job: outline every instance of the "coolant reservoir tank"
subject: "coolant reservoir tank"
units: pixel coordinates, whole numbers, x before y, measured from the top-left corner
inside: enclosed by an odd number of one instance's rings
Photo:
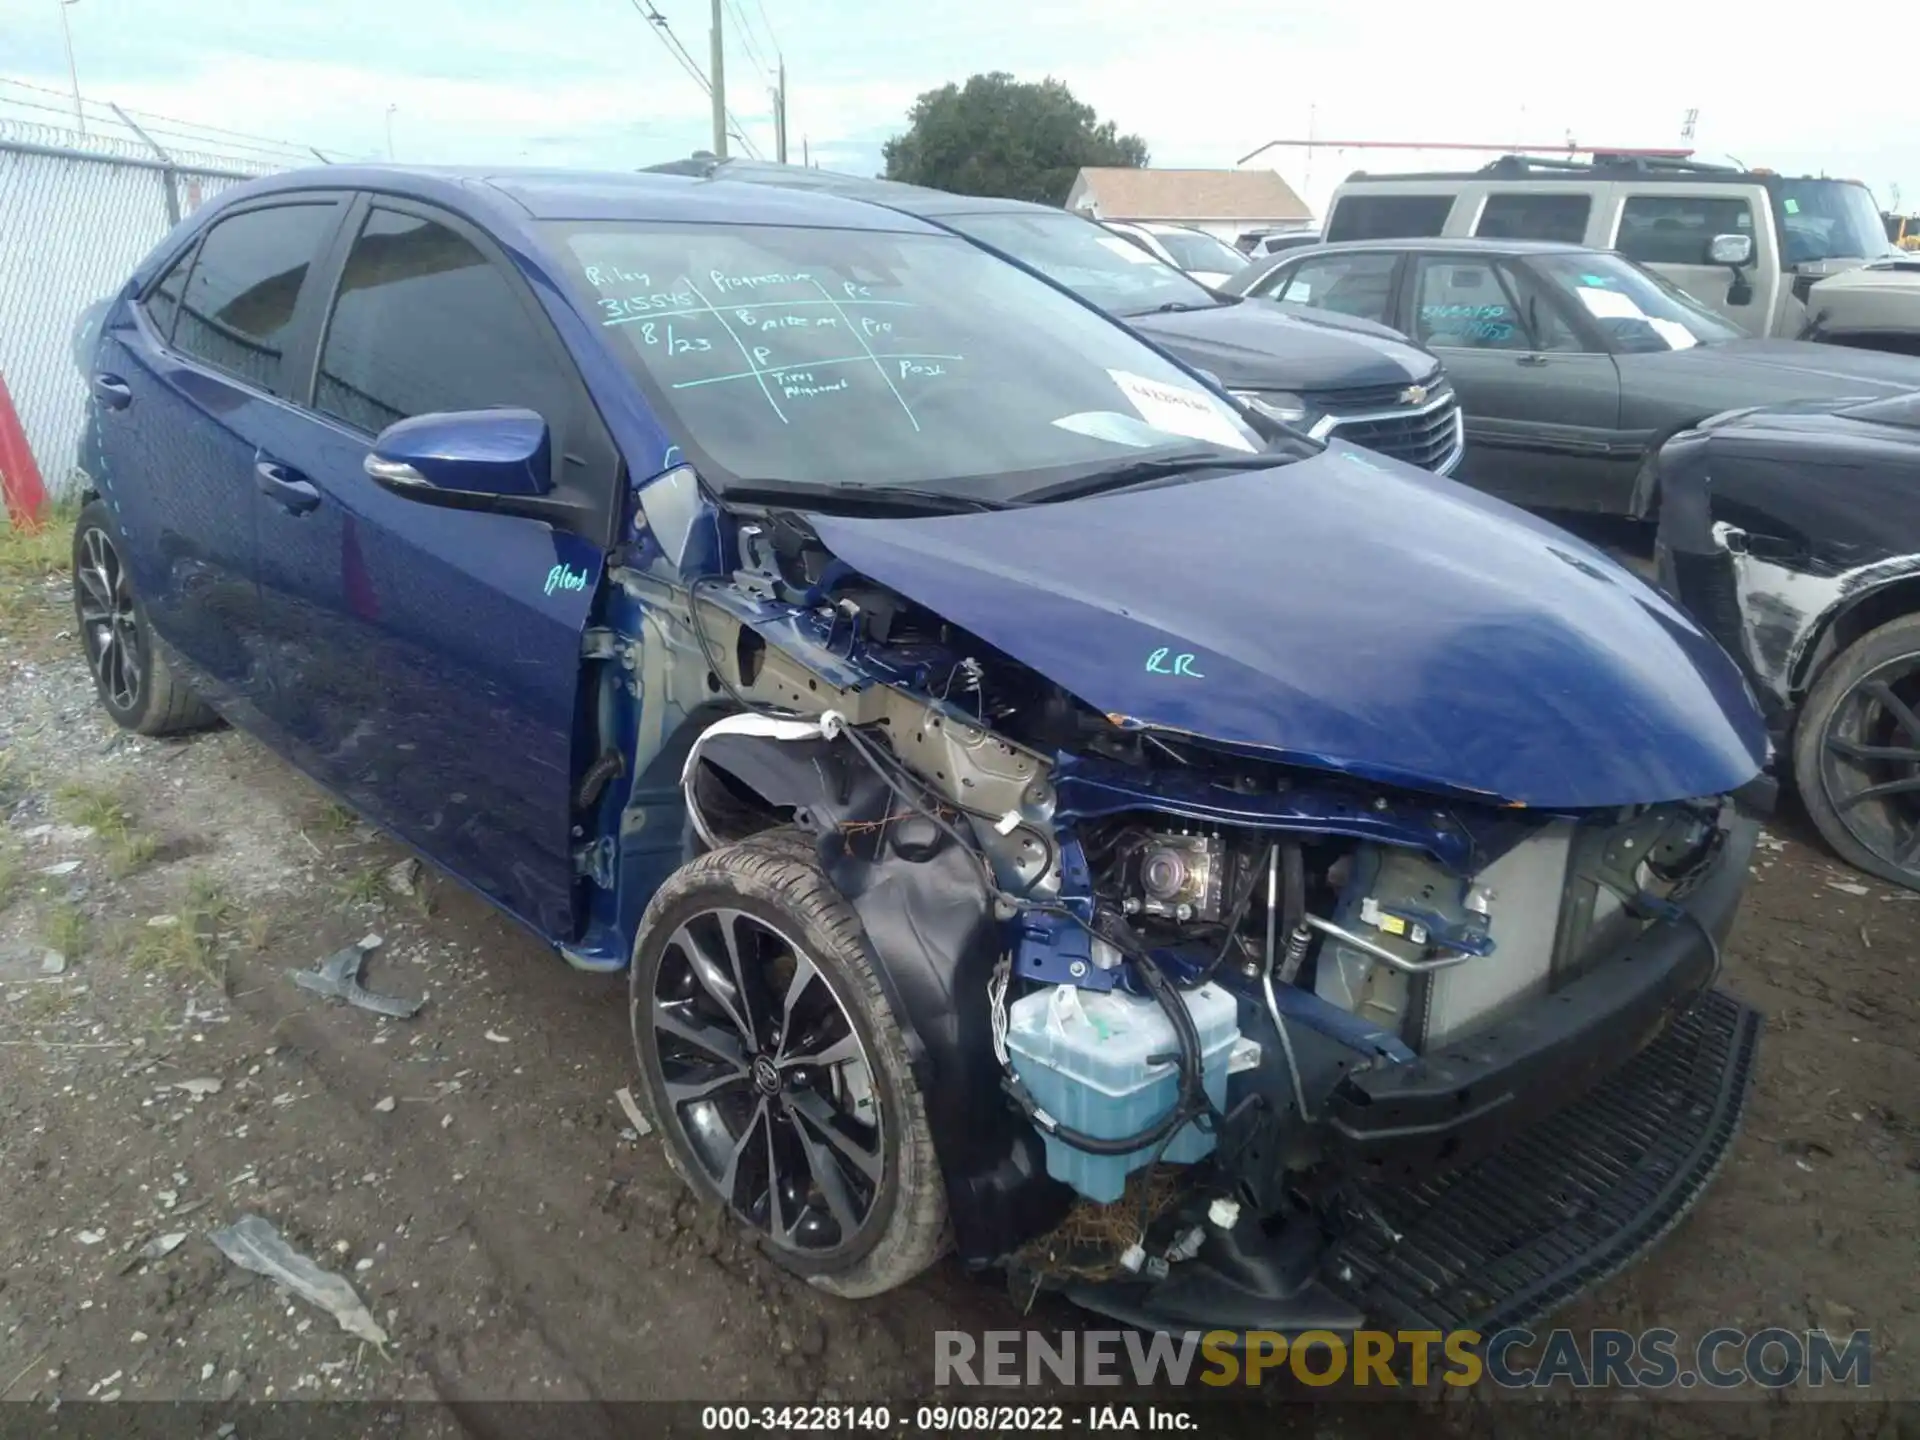
[[[1171,1112],[1178,1098],[1177,1037],[1170,1019],[1155,1000],[1117,990],[1101,992],[1054,985],[1025,996],[1009,1006],[1008,1052],[1016,1074],[1042,1108],[1070,1128],[1104,1139],[1117,1139],[1142,1131]],[[1194,1021],[1202,1048],[1204,1089],[1215,1107],[1224,1110],[1231,1053],[1239,1036],[1236,1000],[1219,986],[1209,985],[1180,992]],[[1107,1202],[1121,1198],[1129,1173],[1153,1161],[1156,1145],[1121,1155],[1100,1157],[1074,1148],[1053,1136],[1044,1136],[1048,1173],[1093,1200]],[[1214,1149],[1214,1136],[1189,1122],[1172,1139],[1161,1158],[1174,1163],[1196,1162]]]

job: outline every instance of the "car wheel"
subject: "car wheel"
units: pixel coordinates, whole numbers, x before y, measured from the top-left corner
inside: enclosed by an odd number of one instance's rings
[[[107,507],[97,499],[84,507],[75,524],[72,559],[76,624],[101,703],[118,725],[138,733],[157,736],[204,727],[218,718],[175,674],[157,644],[134,590]]]
[[[1801,711],[1795,743],[1795,775],[1804,804],[1825,839],[1852,866],[1891,882],[1920,890],[1920,616],[1907,616],[1872,631],[1842,652],[1826,669]]]
[[[906,1283],[935,1260],[947,1244],[945,1193],[923,1103],[899,1028],[875,975],[860,921],[820,870],[813,842],[788,827],[720,847],[691,860],[661,887],[641,921],[630,976],[633,1035],[646,1098],[675,1168],[702,1199],[728,1208],[777,1262],[831,1293],[851,1298],[874,1295]]]

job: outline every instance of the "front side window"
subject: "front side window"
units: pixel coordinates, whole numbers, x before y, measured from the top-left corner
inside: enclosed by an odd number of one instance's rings
[[[1393,278],[1398,256],[1392,253],[1335,254],[1311,259],[1286,269],[1282,277],[1270,282],[1262,293],[1272,300],[1326,310],[1388,324]]]
[[[1742,333],[1656,274],[1613,255],[1594,252],[1533,256],[1523,263],[1592,320],[1612,351],[1624,353],[1664,352],[1739,338]]]
[[[1661,193],[1628,197],[1623,204],[1615,248],[1631,259],[1646,264],[1705,265],[1712,263],[1709,252],[1712,239],[1719,234],[1754,235],[1754,220],[1751,205],[1743,198]]]
[[[1095,223],[1065,214],[1007,212],[945,217],[940,222],[1009,255],[1108,312],[1125,316],[1167,309],[1212,308],[1219,303],[1204,287],[1152,255],[1146,248]]]
[[[398,420],[422,414],[509,405],[533,409],[557,427],[571,393],[542,336],[502,272],[465,238],[444,225],[419,216],[376,207],[370,211],[348,257],[321,353],[314,408],[360,430],[375,434]]]
[[[1474,233],[1481,237],[1556,241],[1576,244],[1584,241],[1591,207],[1591,196],[1578,190],[1558,192],[1517,192],[1488,194]]]
[[[1375,239],[1428,238],[1441,236],[1455,198],[1450,194],[1431,195],[1349,195],[1338,198],[1328,222],[1326,237],[1329,242]]]
[[[1524,351],[1533,348],[1516,304],[1491,261],[1445,256],[1420,256],[1414,260],[1415,338],[1432,347]]]
[[[604,335],[706,482],[723,491],[731,487],[908,487],[992,500],[1142,458],[1195,454],[1241,456],[1262,444],[1235,409],[1121,327],[1055,288],[956,236],[755,225],[551,222],[553,249]]]
[[[236,377],[270,391],[282,388],[282,362],[302,286],[322,242],[332,230],[338,206],[328,202],[285,205],[246,211],[215,223],[203,241],[180,302],[172,337],[173,346]]]

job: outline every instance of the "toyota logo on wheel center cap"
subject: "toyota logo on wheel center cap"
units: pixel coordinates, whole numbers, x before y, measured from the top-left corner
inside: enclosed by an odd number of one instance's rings
[[[780,1090],[781,1080],[778,1069],[770,1057],[763,1054],[755,1057],[751,1067],[752,1078],[757,1088],[768,1095],[776,1094]]]

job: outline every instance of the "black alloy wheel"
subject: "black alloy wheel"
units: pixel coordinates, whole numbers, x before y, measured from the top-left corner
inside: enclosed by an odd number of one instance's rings
[[[1826,723],[1820,779],[1824,795],[1854,840],[1878,858],[1920,884],[1920,653],[1884,663],[1854,684],[1845,694]]]
[[[117,714],[138,713],[145,673],[144,640],[132,592],[117,546],[104,528],[95,524],[77,534],[74,573],[76,611],[86,657],[102,697]]]
[[[874,1094],[871,1062],[846,1010],[803,945],[774,924],[738,909],[713,909],[690,916],[668,938],[655,981],[651,1016],[665,1093],[704,1176],[739,1217],[779,1248],[809,1255],[832,1251],[854,1240],[873,1211],[885,1167],[885,1142]]]

